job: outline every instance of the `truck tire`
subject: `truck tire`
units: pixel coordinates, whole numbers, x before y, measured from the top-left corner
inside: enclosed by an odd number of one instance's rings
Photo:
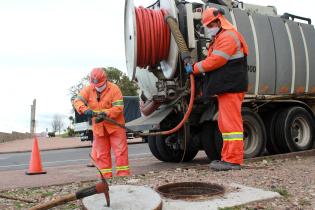
[[[163,161],[168,162],[180,162],[180,160],[182,156],[181,150],[172,148],[171,147],[167,145],[166,141],[170,139],[167,138],[172,138],[173,134],[172,136],[156,136],[156,141],[157,149],[163,160]],[[173,138],[175,142],[177,140]]]
[[[314,121],[311,115],[308,111],[301,107],[295,106],[297,107],[290,107],[283,110],[280,113],[276,123],[276,131],[277,129],[276,136],[279,144],[283,152],[290,152],[307,150],[312,148],[314,143]]]
[[[149,148],[154,157],[161,161],[165,161],[161,156],[159,152],[158,151],[156,143],[156,136],[149,136],[148,138],[148,142]]]
[[[263,121],[259,115],[248,108],[246,107],[242,109],[243,124],[244,130],[244,157],[247,158],[251,158],[259,156],[263,153],[266,147],[266,143],[267,139],[266,134],[266,130]]]
[[[269,154],[273,155],[275,154],[279,154],[282,152],[277,144],[275,134],[275,127],[277,118],[279,115],[278,110],[273,111],[275,112],[271,112],[263,115],[263,118],[262,116],[265,125],[267,137],[266,148]]]
[[[199,151],[197,150],[187,150],[184,156],[183,162],[189,162],[193,160],[196,156]]]
[[[217,122],[208,121],[204,123],[203,122],[201,133],[201,140],[202,146],[207,156],[210,161],[215,160],[220,160],[221,158],[221,152],[220,143],[222,146],[222,135],[220,140],[220,136],[214,136],[219,134],[218,133],[221,135],[219,131],[215,131],[218,130]]]
[[[195,157],[198,152],[199,151],[191,150],[187,149],[184,158],[183,158],[184,152],[184,150],[180,149],[178,144],[177,146],[176,144],[177,140],[177,136],[178,135],[175,134],[168,136],[156,136],[156,140],[157,150],[160,155],[162,160],[166,162],[177,162],[175,163],[181,162],[182,158],[184,163],[185,162],[191,161]],[[175,143],[171,145],[170,145],[166,142],[168,141],[172,141]],[[173,148],[176,147],[178,148]]]

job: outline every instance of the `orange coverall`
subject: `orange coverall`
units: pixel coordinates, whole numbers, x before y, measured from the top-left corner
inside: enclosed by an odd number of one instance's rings
[[[95,119],[93,117],[93,131],[94,139],[92,148],[93,152],[96,156],[96,165],[100,168],[103,175],[107,178],[112,178],[111,147],[113,149],[116,161],[116,176],[126,176],[130,175],[130,172],[128,160],[128,149],[125,129],[119,127],[106,121],[95,123]],[[81,90],[80,94],[74,102],[74,106],[79,113],[83,114],[86,110],[90,109],[95,112],[105,112],[109,118],[110,118],[121,124],[125,123],[123,112],[123,96],[118,86],[108,81],[107,80],[106,88],[99,96],[99,101],[96,99],[98,98],[96,90],[91,86],[87,86]]]
[[[218,120],[218,125],[223,138],[223,146],[221,154],[223,161],[235,164],[242,164],[243,162],[244,151],[243,134],[243,123],[241,113],[241,107],[245,92],[238,92],[234,93],[228,92],[230,93],[222,93],[218,94],[219,113]],[[233,59],[239,59],[245,56],[247,56],[248,52],[247,44],[241,34],[236,31],[233,27],[227,24],[228,26],[222,25],[222,30],[218,33],[209,49],[207,58],[199,62],[194,65],[193,74],[199,74],[214,71],[223,66]]]

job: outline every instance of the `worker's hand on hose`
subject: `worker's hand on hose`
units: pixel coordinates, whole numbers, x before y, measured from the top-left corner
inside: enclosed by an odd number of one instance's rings
[[[95,119],[95,123],[99,123],[104,121],[104,120],[107,116],[108,115],[104,112],[99,112],[101,113],[98,113],[96,118]]]
[[[97,115],[104,117],[108,117],[106,113],[107,112],[101,112]]]
[[[95,114],[92,110],[88,109],[89,110],[84,111],[84,115],[89,118],[92,118]]]
[[[193,69],[192,64],[188,63],[185,65],[185,70],[187,74],[192,74],[193,73]]]

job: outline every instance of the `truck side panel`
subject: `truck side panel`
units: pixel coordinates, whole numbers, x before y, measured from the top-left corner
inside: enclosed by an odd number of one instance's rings
[[[257,14],[253,14],[252,16],[254,23],[256,31],[257,36],[258,44],[259,54],[259,72],[255,72],[259,75],[258,93],[263,94],[275,94],[275,78],[276,74],[275,55],[274,44],[273,37],[269,20],[267,16]],[[257,82],[256,85],[257,87]]]
[[[293,92],[291,93],[303,93],[305,92],[306,78],[306,65],[305,52],[303,40],[300,29],[299,30],[299,25],[297,22],[287,21],[290,31],[292,38],[294,48],[295,62],[295,78],[293,78]]]
[[[285,24],[283,20],[277,17],[269,17],[269,21],[270,21],[274,38],[275,45],[276,59],[276,94],[288,94],[291,92],[292,72],[292,62],[290,58],[292,57],[289,38],[288,34],[286,30]]]
[[[305,39],[307,46],[309,66],[309,75],[308,79],[309,79],[307,83],[308,83],[308,88],[307,92],[309,92],[315,94],[315,58],[314,60],[315,52],[315,34],[314,25],[302,24],[301,25]]]

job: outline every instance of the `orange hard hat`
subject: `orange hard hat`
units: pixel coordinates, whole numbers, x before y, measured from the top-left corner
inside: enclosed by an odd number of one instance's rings
[[[221,27],[225,29],[232,29],[235,27],[223,16],[225,13],[225,11],[221,8],[217,9],[217,8],[210,7],[212,8],[208,8],[205,10],[204,11],[202,15],[202,23],[205,27],[209,25],[212,22],[216,20],[220,20],[221,24]]]
[[[101,87],[106,83],[107,77],[106,73],[105,72],[105,68],[99,67],[100,68],[95,68],[91,71],[90,76],[90,81],[91,85],[95,86],[96,87]]]

